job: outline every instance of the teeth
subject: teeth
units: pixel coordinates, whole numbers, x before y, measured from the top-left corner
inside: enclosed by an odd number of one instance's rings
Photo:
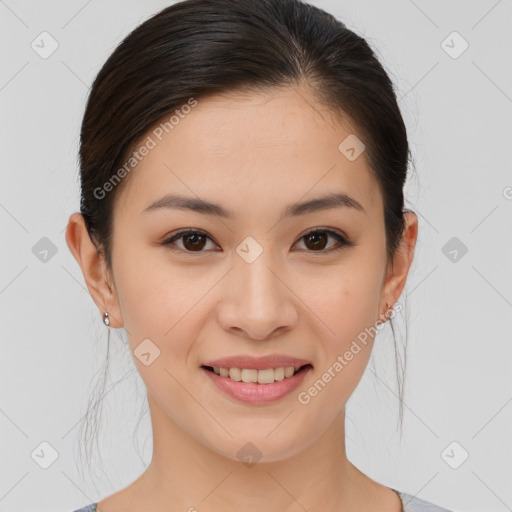
[[[232,380],[239,382],[267,384],[282,380],[285,378],[293,376],[300,366],[292,366],[288,367],[281,367],[273,369],[268,369],[260,370],[256,369],[224,368],[214,367],[213,370],[217,375],[230,378]]]

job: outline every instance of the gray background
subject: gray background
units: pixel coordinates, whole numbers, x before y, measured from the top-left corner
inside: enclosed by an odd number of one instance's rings
[[[321,1],[312,2],[337,16],[372,45],[400,91],[400,104],[407,126],[417,169],[407,184],[407,205],[419,214],[420,232],[415,259],[406,289],[409,314],[404,434],[401,443],[395,426],[398,413],[390,326],[378,335],[374,357],[347,408],[347,454],[354,464],[375,480],[458,511],[512,511],[512,349],[510,329],[512,317],[512,149],[511,1]],[[103,417],[100,448],[107,475],[83,476],[77,471],[78,431],[94,382],[105,361],[107,328],[86,289],[80,269],[65,244],[64,231],[69,215],[78,209],[77,155],[79,130],[89,86],[115,45],[150,15],[170,4],[163,1],[42,1],[0,0],[0,31],[2,54],[0,74],[1,152],[0,225],[1,229],[0,304],[1,319],[0,416],[0,511],[71,511],[128,485],[143,471],[152,454],[148,415],[143,416],[133,444],[132,439],[143,403],[144,389],[117,330],[112,331],[113,362],[102,401]],[[59,45],[53,54],[44,59],[30,45],[46,30]],[[470,457],[456,469],[450,466],[459,464],[465,449]],[[57,457],[46,470],[40,466],[51,462],[52,449]],[[400,333],[405,334],[405,324],[397,320]],[[462,54],[464,39],[470,45]]]

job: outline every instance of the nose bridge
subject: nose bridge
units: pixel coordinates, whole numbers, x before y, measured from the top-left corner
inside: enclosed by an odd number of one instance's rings
[[[280,288],[282,285],[275,275],[276,270],[270,270],[278,267],[277,263],[273,257],[273,253],[268,244],[264,247],[253,239],[249,239],[241,243],[237,249],[239,259],[235,265],[235,270],[233,278],[236,279],[238,284],[237,299],[241,304],[245,303],[249,306],[257,307],[261,311],[268,309],[270,311],[273,306],[273,302],[278,301],[282,291]]]
[[[280,327],[289,326],[293,320],[293,307],[287,294],[287,288],[279,277],[279,270],[280,266],[277,259],[272,256],[275,252],[249,237],[237,247],[233,270],[229,273],[231,296],[223,298],[225,302],[221,309],[220,319],[225,329],[240,329],[246,332],[249,337],[256,339],[263,339]]]

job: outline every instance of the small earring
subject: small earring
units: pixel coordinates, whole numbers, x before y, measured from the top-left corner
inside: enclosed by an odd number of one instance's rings
[[[109,316],[108,312],[105,312],[103,318],[104,324],[108,326],[109,326],[110,323]]]

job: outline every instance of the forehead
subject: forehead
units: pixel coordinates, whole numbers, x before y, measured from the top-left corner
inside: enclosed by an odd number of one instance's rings
[[[121,195],[119,203],[140,213],[146,205],[165,193],[178,192],[209,199],[226,205],[233,210],[257,207],[260,197],[272,198],[273,202],[288,203],[308,195],[316,196],[333,191],[342,191],[350,194],[365,206],[378,200],[378,188],[364,152],[354,160],[349,160],[339,149],[340,143],[357,131],[348,117],[341,117],[319,102],[309,90],[292,87],[264,91],[245,91],[199,98],[193,108],[184,108],[166,116],[145,133],[134,149],[146,145],[149,149],[130,173],[126,189]]]

